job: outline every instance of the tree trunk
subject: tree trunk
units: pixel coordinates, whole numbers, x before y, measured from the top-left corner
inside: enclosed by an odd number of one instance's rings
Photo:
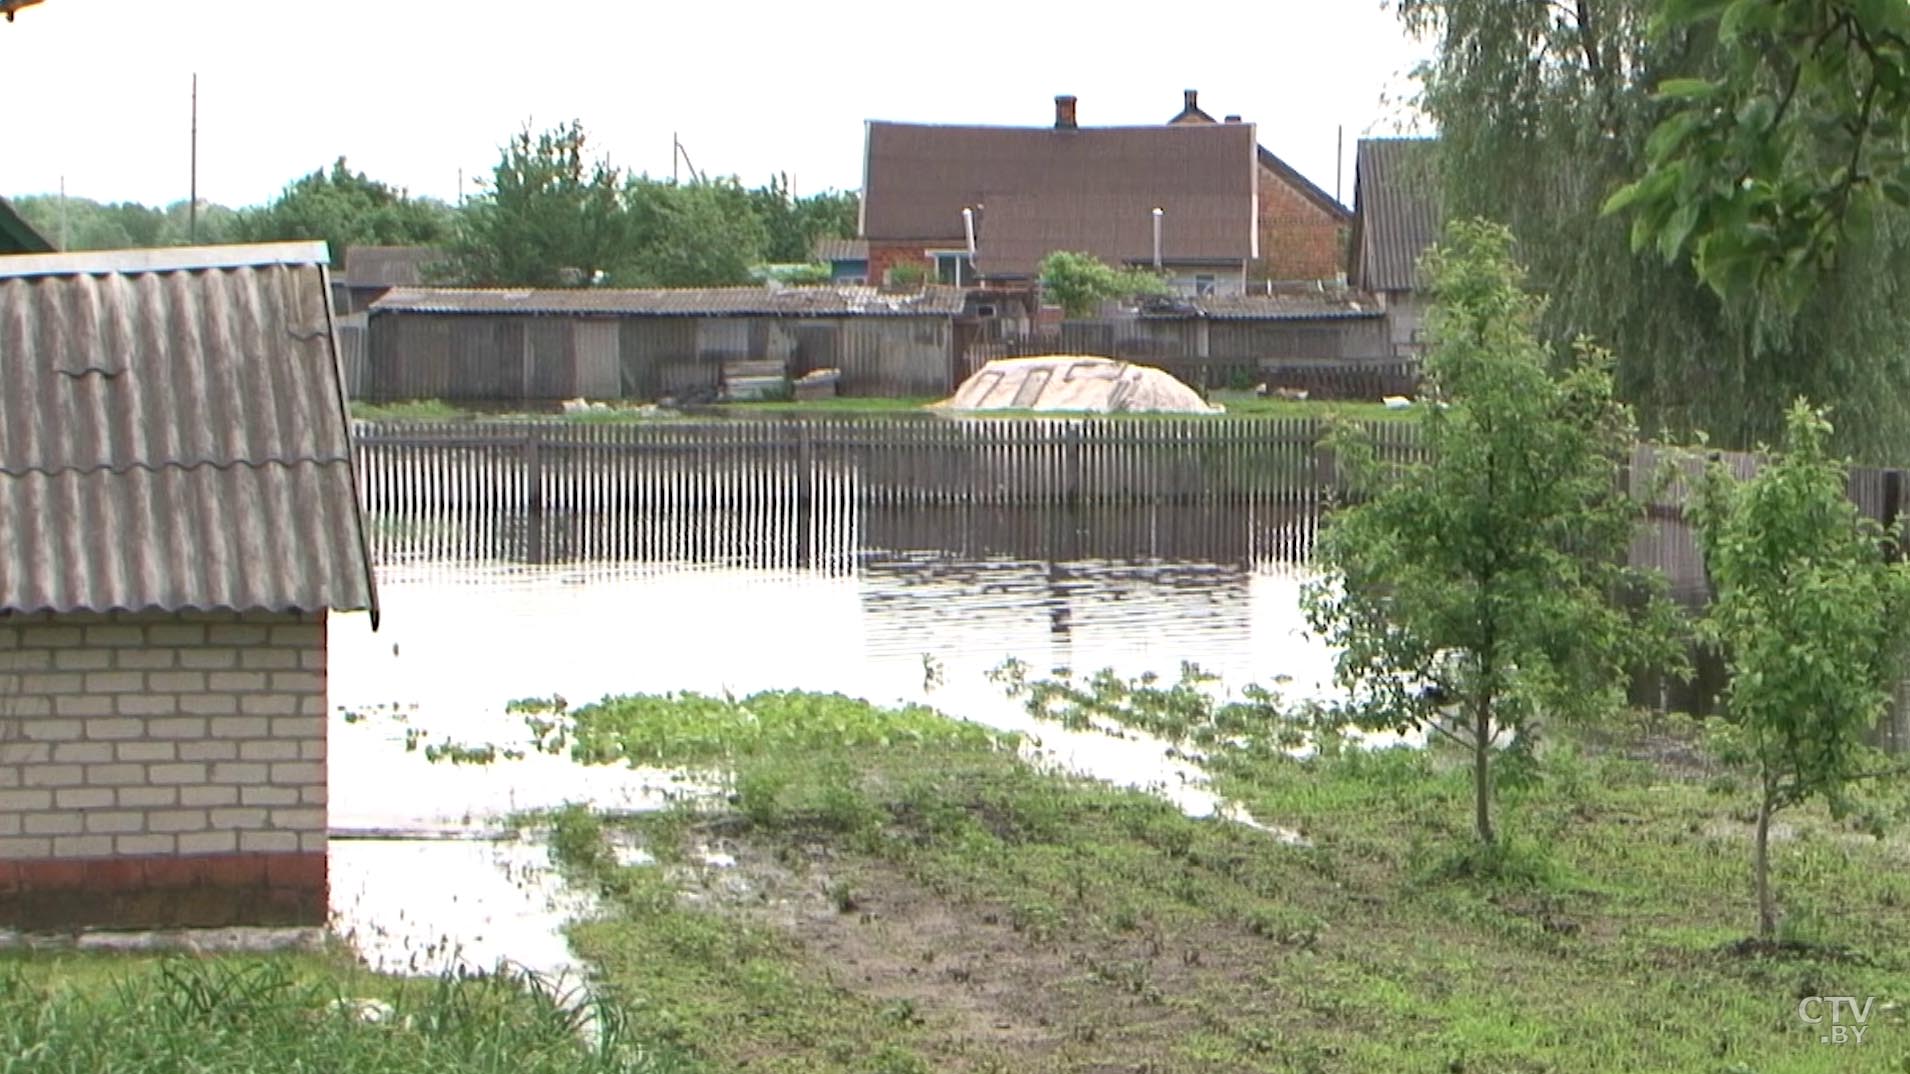
[[[1474,739],[1475,828],[1481,844],[1488,847],[1494,844],[1495,838],[1490,812],[1491,788],[1490,757],[1491,733],[1491,700],[1489,695],[1482,695],[1476,708]]]
[[[1760,803],[1755,838],[1754,871],[1758,910],[1758,938],[1767,942],[1775,938],[1776,912],[1769,880],[1768,836],[1773,809],[1773,796],[1767,787]]]

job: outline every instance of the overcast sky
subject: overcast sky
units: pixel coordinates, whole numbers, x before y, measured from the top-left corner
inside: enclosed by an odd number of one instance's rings
[[[1408,40],[1380,0],[1214,0],[1199,4],[1051,2],[965,6],[904,0],[616,2],[504,0],[47,0],[0,25],[0,99],[8,102],[0,194],[66,192],[76,196],[157,204],[184,199],[189,189],[191,76],[199,74],[199,196],[235,207],[269,200],[291,179],[346,155],[354,168],[417,194],[455,199],[459,180],[487,174],[505,140],[527,122],[541,129],[576,117],[615,164],[661,177],[671,174],[673,132],[700,170],[758,185],[776,171],[790,172],[801,194],[860,185],[864,119],[1016,125],[1051,124],[1055,94],[1076,94],[1082,126],[1160,123],[1178,112],[1185,87],[1217,118],[1235,112],[1258,124],[1261,143],[1333,193],[1336,130],[1345,129],[1343,197],[1352,200],[1352,149],[1358,136],[1414,130],[1408,73],[1426,49]]]

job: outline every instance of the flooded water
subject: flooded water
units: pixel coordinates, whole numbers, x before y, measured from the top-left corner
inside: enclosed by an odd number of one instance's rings
[[[336,924],[372,961],[392,969],[489,968],[501,957],[552,974],[575,969],[557,931],[566,918],[588,908],[552,877],[541,847],[497,839],[500,819],[515,811],[582,802],[609,809],[654,809],[686,790],[667,773],[581,767],[548,755],[478,767],[431,763],[405,740],[517,743],[522,721],[503,712],[510,699],[557,694],[577,704],[615,693],[686,691],[737,695],[782,688],[836,691],[881,703],[920,702],[993,727],[1034,732],[1046,763],[1163,793],[1197,816],[1220,809],[1199,772],[1166,756],[1162,743],[1040,728],[986,674],[1012,657],[1034,669],[1174,674],[1189,660],[1234,686],[1283,680],[1293,696],[1326,690],[1331,654],[1306,634],[1297,603],[1304,567],[1248,556],[1247,517],[1204,512],[1147,529],[1157,551],[1164,531],[1195,541],[1210,558],[1050,558],[1057,530],[1038,519],[992,517],[986,532],[967,516],[855,527],[856,546],[811,568],[784,562],[590,562],[544,566],[421,560],[380,569],[381,628],[374,634],[365,615],[335,615],[330,629],[332,885]],[[1065,551],[1101,551],[1096,535],[1074,532]]]
[[[552,756],[478,767],[428,763],[406,740],[512,743],[522,738],[522,722],[503,713],[510,699],[557,694],[576,704],[617,693],[685,691],[738,694],[785,688],[837,691],[880,703],[925,702],[961,718],[1036,735],[1042,762],[1163,794],[1194,814],[1233,813],[1157,741],[1067,733],[1035,724],[986,674],[1011,657],[1035,670],[1174,675],[1189,660],[1234,686],[1279,684],[1289,697],[1325,694],[1332,655],[1305,631],[1298,600],[1333,467],[1309,432],[1270,427],[1241,436],[1220,427],[916,423],[887,430],[757,423],[710,429],[490,430],[448,425],[360,439],[385,626],[374,634],[365,615],[335,615],[330,631],[332,883],[336,923],[374,963],[394,970],[487,969],[503,958],[552,974],[575,969],[560,927],[588,907],[553,877],[540,847],[503,838],[500,819],[514,812],[578,802],[609,809],[653,809],[690,790],[665,773],[579,767]],[[1666,521],[1635,543],[1633,563],[1697,578],[1689,533]],[[1885,740],[1910,740],[1902,705]]]

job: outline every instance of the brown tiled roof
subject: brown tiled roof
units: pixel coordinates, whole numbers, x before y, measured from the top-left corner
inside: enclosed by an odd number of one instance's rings
[[[425,269],[444,258],[443,250],[428,246],[351,246],[345,251],[343,277],[347,286],[362,288],[416,286],[428,283]]]
[[[375,602],[327,303],[324,243],[0,256],[0,359],[8,383],[0,402],[0,611],[365,609]]]
[[[1437,140],[1418,138],[1362,139],[1358,146],[1356,172],[1353,283],[1362,290],[1374,292],[1415,290],[1422,285],[1417,266],[1422,253],[1437,240],[1442,224],[1435,155]]]
[[[1351,222],[1352,212],[1297,170],[1263,146],[1257,146],[1257,158],[1261,166],[1274,174],[1300,194],[1343,225]],[[1175,125],[1212,125],[1221,123],[1197,104],[1197,92],[1191,89],[1184,91],[1184,109],[1166,122]]]
[[[370,306],[372,315],[396,312],[455,314],[561,314],[623,316],[955,316],[963,310],[964,292],[953,287],[930,287],[919,293],[886,293],[871,287],[822,287],[637,290],[598,288],[562,289],[473,289],[395,288]]]
[[[989,276],[1033,275],[1041,259],[1055,249],[1090,253],[1111,264],[1151,262],[1154,199],[1142,194],[1094,194],[1068,198],[1039,195],[996,195],[987,202],[985,236],[978,244],[978,267]],[[1216,261],[1238,263],[1244,256],[1227,239],[1239,224],[1239,199],[1233,196],[1188,195],[1166,210],[1162,219],[1164,262],[1173,263]]]
[[[961,209],[977,207],[978,267],[985,275],[1031,275],[1041,255],[1059,249],[1088,252],[1112,261],[1151,256],[1151,209],[1165,210],[1164,251],[1166,260],[1245,260],[1253,255],[1256,144],[1252,124],[1067,129],[940,126],[871,122],[866,145],[863,233],[869,241],[946,242],[958,247],[964,239]],[[1137,245],[1131,236],[1137,226],[1146,239]]]

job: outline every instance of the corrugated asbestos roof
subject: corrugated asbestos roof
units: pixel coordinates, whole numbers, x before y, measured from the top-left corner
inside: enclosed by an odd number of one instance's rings
[[[917,293],[886,293],[870,287],[816,287],[643,290],[601,289],[469,289],[395,288],[371,305],[372,314],[399,312],[451,314],[569,314],[619,316],[955,316],[963,311],[964,293],[953,287],[931,287]]]
[[[862,239],[826,237],[816,240],[813,255],[816,260],[825,262],[842,261],[867,261],[869,254],[867,241]]]
[[[1415,290],[1422,286],[1416,265],[1424,251],[1437,241],[1442,224],[1435,155],[1437,142],[1429,138],[1362,139],[1358,145],[1355,189],[1354,284],[1370,292]]]
[[[1189,299],[1154,299],[1143,302],[1140,312],[1145,317],[1203,317],[1214,320],[1323,320],[1376,318],[1384,315],[1383,309],[1373,296],[1350,292],[1303,292],[1264,294],[1218,295]]]
[[[416,286],[427,283],[425,269],[444,259],[444,251],[432,246],[351,246],[345,250],[343,275],[346,286],[354,288]]]
[[[322,242],[272,245],[0,257],[0,481],[0,611],[376,609],[332,330]]]
[[[1163,247],[1166,261],[1244,260],[1253,256],[1256,233],[1257,149],[1253,124],[1058,129],[944,126],[870,122],[866,144],[863,234],[872,242],[949,242],[958,248],[965,239],[962,209],[977,210],[977,268],[988,276],[1033,275],[1040,257],[1055,250],[1084,251],[1113,262],[1151,256],[1152,208],[1164,209]]]

